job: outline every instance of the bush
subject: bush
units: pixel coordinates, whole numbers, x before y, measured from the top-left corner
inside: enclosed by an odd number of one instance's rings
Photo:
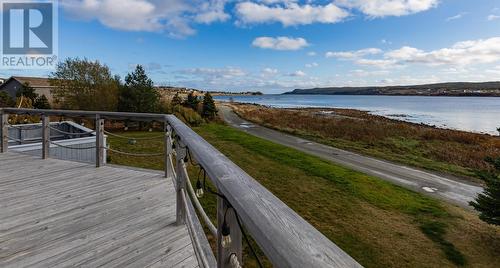
[[[51,109],[51,107],[48,101],[48,100],[45,95],[40,95],[42,96],[37,97],[33,103],[33,107],[36,109]]]
[[[27,82],[22,85],[22,86],[16,93],[16,97],[20,97],[23,96],[30,99],[30,100],[34,101],[39,97],[34,88],[30,86],[31,85]]]
[[[486,183],[486,186],[483,193],[479,194],[475,201],[471,202],[470,205],[474,207],[480,213],[479,218],[484,221],[490,224],[495,225],[500,225],[500,157],[494,159],[489,157],[485,160],[493,167],[491,171],[484,171],[480,173],[480,175]]]
[[[15,103],[14,101],[7,92],[3,91],[0,91],[0,107],[12,107]]]
[[[196,111],[198,109],[198,105],[200,102],[200,100],[195,96],[193,92],[190,92],[187,97],[188,98],[184,101],[183,105],[192,109]]]
[[[171,105],[174,106],[181,105],[182,103],[182,98],[178,95],[180,94],[176,93],[173,98],[171,102]]]
[[[174,107],[173,106],[174,113],[176,116],[186,123],[191,126],[198,126],[205,122],[203,118],[195,111],[193,109],[184,107],[179,105],[178,105]]]

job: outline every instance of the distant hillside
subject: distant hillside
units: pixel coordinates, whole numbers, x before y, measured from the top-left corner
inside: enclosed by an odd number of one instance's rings
[[[300,89],[296,89],[290,92],[287,92],[283,94],[309,94],[313,95],[317,94],[332,95],[410,95],[433,96],[496,96],[500,97],[500,82],[483,82],[479,83],[459,82],[454,82],[450,83],[444,83],[404,86],[388,86],[356,87],[330,87],[322,88]]]

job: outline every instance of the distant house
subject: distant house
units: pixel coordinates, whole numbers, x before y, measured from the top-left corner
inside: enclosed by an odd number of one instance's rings
[[[52,102],[51,88],[54,88],[50,84],[48,78],[28,77],[13,76],[8,79],[4,83],[0,84],[0,91],[4,91],[8,93],[11,97],[15,99],[17,91],[26,83],[29,83],[30,86],[34,88],[36,93],[40,95],[45,95],[50,102]]]
[[[0,85],[4,83],[5,81],[5,79],[1,78],[0,79]]]

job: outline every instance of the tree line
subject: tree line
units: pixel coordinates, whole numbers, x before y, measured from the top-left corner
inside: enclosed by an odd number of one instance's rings
[[[217,112],[212,96],[207,92],[201,100],[191,92],[185,101],[177,93],[170,103],[162,99],[159,93],[141,65],[137,65],[134,71],[126,75],[123,83],[118,75],[112,75],[109,67],[97,61],[90,61],[86,59],[70,58],[57,65],[56,70],[49,78],[50,84],[54,87],[52,91],[54,102],[59,108],[66,109],[128,112],[147,113],[171,113],[179,110],[183,114],[187,113],[184,108],[189,108],[196,112],[206,120],[214,120]],[[179,109],[178,105],[184,107]]]
[[[49,75],[49,82],[52,88],[51,92],[53,100],[53,107],[60,109],[129,112],[146,113],[174,113],[190,125],[198,125],[205,121],[215,120],[217,113],[215,103],[210,93],[206,92],[202,98],[196,97],[192,91],[185,99],[176,93],[171,101],[163,99],[144,69],[142,65],[137,65],[135,70],[126,75],[124,81],[117,75],[113,75],[109,67],[97,61],[91,61],[87,59],[69,58],[57,65],[56,70]],[[29,84],[24,84],[18,92],[14,101],[6,92],[0,92],[0,107],[14,107],[44,109],[50,109],[51,105],[44,95],[39,96]]]

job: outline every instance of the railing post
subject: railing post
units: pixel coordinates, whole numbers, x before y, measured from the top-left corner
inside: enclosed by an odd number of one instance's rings
[[[50,148],[50,116],[46,115],[42,115],[42,159],[45,159],[49,158]]]
[[[165,177],[168,178],[172,178],[173,176],[173,171],[171,166],[170,165],[170,161],[172,154],[173,149],[172,146],[171,128],[165,120],[164,127],[165,136],[164,143],[164,149],[165,153],[164,162]]]
[[[0,140],[1,138],[0,145],[0,152],[3,153],[8,151],[8,114],[7,114],[2,111],[0,113]]]
[[[23,129],[22,127],[18,129],[19,131],[18,140],[19,138],[19,144],[22,145],[23,143]]]
[[[179,226],[185,223],[185,214],[181,189],[186,189],[186,179],[184,175],[183,169],[185,168],[185,164],[184,159],[187,153],[185,148],[181,148],[180,144],[177,144],[176,149],[176,192],[177,201],[176,204],[176,221]]]
[[[103,166],[104,160],[104,143],[104,119],[101,119],[99,115],[97,115],[95,124],[96,126],[96,167],[100,167]]]
[[[218,196],[217,200],[217,262],[218,268],[228,267],[232,267],[230,263],[230,258],[232,254],[235,254],[240,264],[242,264],[242,235],[241,230],[238,224],[234,210],[227,201],[223,198]],[[224,238],[223,229],[228,225],[230,233],[230,241],[229,245],[224,244]]]

